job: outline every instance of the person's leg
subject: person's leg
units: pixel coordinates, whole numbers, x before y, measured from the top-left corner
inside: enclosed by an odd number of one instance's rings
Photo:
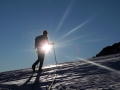
[[[37,60],[36,61],[32,66],[33,71],[35,71],[35,66],[41,61]]]
[[[40,62],[39,69],[39,71],[41,71],[43,66],[44,58],[45,53],[41,52],[43,53],[39,53],[39,57],[38,58]]]

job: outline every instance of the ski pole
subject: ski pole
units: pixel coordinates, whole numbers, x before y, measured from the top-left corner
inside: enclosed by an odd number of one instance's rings
[[[56,66],[57,66],[56,54],[55,52],[54,43],[53,45],[54,54],[55,58]]]
[[[55,75],[53,80],[51,84],[48,89],[48,90],[52,90],[51,89],[55,80],[57,76],[56,69],[55,71]],[[53,43],[54,56],[55,56],[56,67],[57,69],[57,62],[55,50],[54,45]]]

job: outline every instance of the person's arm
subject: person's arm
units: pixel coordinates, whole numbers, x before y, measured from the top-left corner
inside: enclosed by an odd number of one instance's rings
[[[37,37],[35,38],[34,49],[38,48],[37,47]]]
[[[49,42],[48,36],[47,38],[47,42],[49,45],[53,45],[54,43],[53,42]]]

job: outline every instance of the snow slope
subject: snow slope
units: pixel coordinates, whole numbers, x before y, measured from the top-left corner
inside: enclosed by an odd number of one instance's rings
[[[30,68],[12,71],[5,72],[1,72],[0,75],[0,90],[48,90],[48,89],[54,79],[53,85],[51,90],[120,90],[120,71],[119,73],[120,67],[120,54],[116,54],[114,55],[106,56],[94,58],[87,60],[75,57],[80,61],[62,63],[58,64],[57,69],[55,65],[47,66],[49,67],[44,67],[44,71],[41,73],[35,72],[34,74]],[[55,80],[54,81],[55,75],[54,69],[56,72],[57,76]]]

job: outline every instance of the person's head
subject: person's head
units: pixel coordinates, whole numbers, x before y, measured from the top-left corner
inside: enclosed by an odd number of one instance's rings
[[[43,32],[43,35],[47,36],[48,33],[45,29]]]

